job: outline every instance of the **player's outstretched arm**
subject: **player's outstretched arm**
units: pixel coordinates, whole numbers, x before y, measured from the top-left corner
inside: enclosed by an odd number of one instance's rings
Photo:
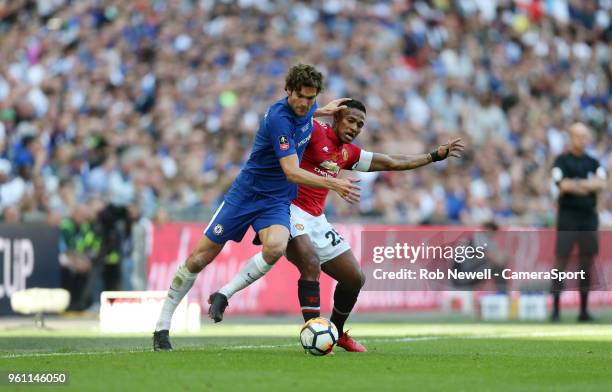
[[[464,145],[460,138],[451,140],[446,144],[440,146],[435,150],[430,153],[415,155],[405,155],[374,153],[372,159],[370,166],[368,171],[401,171],[414,169],[428,164],[434,162],[446,159],[450,156],[459,158],[461,153],[464,149]]]
[[[331,177],[322,177],[309,172],[300,168],[297,154],[293,154],[288,156],[284,157],[279,160],[282,168],[289,181],[297,184],[325,188],[336,192],[345,200],[352,203],[359,201],[360,193],[360,187],[354,183],[360,181],[354,178],[344,179],[339,179]]]

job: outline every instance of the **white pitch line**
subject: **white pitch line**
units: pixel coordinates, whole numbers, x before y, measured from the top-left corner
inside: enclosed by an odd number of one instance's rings
[[[388,338],[360,339],[365,343],[400,342],[411,342],[456,339],[500,339],[530,337],[556,337],[579,336],[611,336],[610,332],[593,330],[584,330],[580,331],[569,331],[547,332],[539,331],[520,333],[494,334],[466,335],[449,335],[423,336]],[[33,357],[58,357],[67,356],[129,354],[138,353],[151,352],[151,349],[136,349],[138,350],[116,351],[102,351],[80,352],[54,353],[33,353],[11,354],[0,355],[0,359],[28,358]],[[299,342],[298,343],[271,345],[247,345],[229,346],[222,349],[226,350],[270,349],[299,346]],[[184,350],[180,350],[177,352],[202,351],[206,351],[205,347],[200,349],[196,348],[188,348]]]
[[[43,357],[55,357],[72,356],[95,355],[131,354],[136,353],[151,352],[150,348],[140,350],[112,351],[69,352],[63,353],[32,353],[10,354],[0,355],[0,359],[30,358]],[[226,350],[268,349],[294,347],[299,347],[299,342],[289,344],[267,345],[247,345],[229,346],[222,349]],[[384,339],[364,339],[363,342],[402,342],[409,341],[436,340],[442,338],[438,336],[424,336],[422,337],[409,338],[411,337]],[[184,350],[179,350],[179,352],[200,351],[205,351],[206,348],[199,349],[195,348],[188,348]]]
[[[538,331],[518,333],[509,333],[497,335],[493,334],[469,335],[462,336],[461,338],[470,339],[476,339],[499,338],[503,339],[510,338],[535,337],[548,337],[589,336],[612,336],[611,331],[601,331],[595,330],[571,331],[560,331],[552,332]]]
[[[69,356],[92,355],[99,355],[122,354],[129,354],[134,353],[147,352],[151,350],[142,350],[113,351],[102,351],[82,352],[50,353],[33,353],[13,354],[1,355],[0,359],[29,358],[27,357],[56,357]]]

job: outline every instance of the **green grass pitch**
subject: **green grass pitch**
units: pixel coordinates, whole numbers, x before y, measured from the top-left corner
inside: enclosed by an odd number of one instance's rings
[[[470,323],[463,324],[407,323],[388,323],[352,323],[352,333],[369,347],[369,352],[358,354],[335,348],[335,356],[317,357],[304,354],[298,342],[299,325],[281,324],[237,324],[205,325],[199,334],[173,336],[174,352],[151,352],[151,335],[103,335],[94,331],[0,331],[0,371],[69,371],[69,385],[54,387],[53,390],[96,391],[258,391],[285,390],[384,391],[610,391],[612,383],[612,324],[577,325]],[[12,389],[3,385],[0,391]]]

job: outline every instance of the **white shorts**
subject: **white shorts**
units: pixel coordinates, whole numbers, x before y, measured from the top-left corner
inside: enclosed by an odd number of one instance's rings
[[[313,216],[295,205],[291,204],[290,209],[291,239],[303,235],[308,235],[315,248],[316,252],[321,264],[330,260],[351,249],[349,244],[336,231],[323,214],[319,216]]]

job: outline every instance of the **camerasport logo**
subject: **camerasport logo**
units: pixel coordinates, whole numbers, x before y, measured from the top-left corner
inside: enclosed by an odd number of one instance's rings
[[[289,140],[287,136],[285,135],[281,135],[279,138],[279,145],[280,149],[284,151],[289,149]]]

